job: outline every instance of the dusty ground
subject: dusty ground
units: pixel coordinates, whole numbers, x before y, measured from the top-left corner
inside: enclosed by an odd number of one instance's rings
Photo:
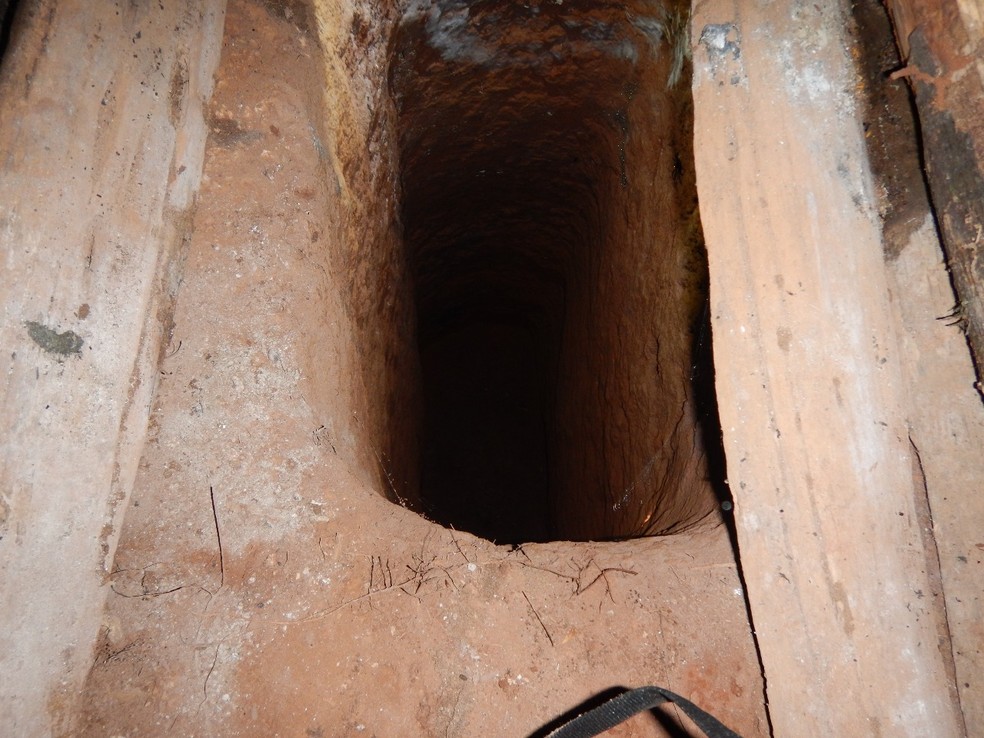
[[[363,390],[339,269],[324,220],[334,207],[318,131],[310,122],[318,83],[317,46],[289,5],[243,1],[229,3],[226,42],[214,97],[205,175],[147,444],[117,553],[98,655],[87,682],[81,735],[427,736],[528,735],[582,701],[612,687],[658,684],[689,697],[745,736],[767,735],[762,681],[733,554],[725,528],[618,543],[552,543],[506,547],[441,527],[383,499],[376,453],[366,453],[358,422]],[[677,735],[683,719],[670,709],[663,728],[649,715],[611,732],[612,736]]]

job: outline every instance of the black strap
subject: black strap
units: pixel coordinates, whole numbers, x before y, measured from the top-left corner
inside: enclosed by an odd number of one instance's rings
[[[636,714],[667,702],[675,703],[709,738],[740,738],[740,736],[723,725],[715,718],[684,698],[668,690],[653,685],[630,690],[610,699],[599,706],[571,720],[548,734],[545,738],[593,738],[626,720]]]

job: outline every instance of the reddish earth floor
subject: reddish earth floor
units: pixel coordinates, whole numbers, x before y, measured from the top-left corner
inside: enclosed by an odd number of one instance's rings
[[[341,281],[320,221],[331,206],[318,135],[308,121],[318,50],[304,27],[279,3],[230,2],[225,47],[211,112],[213,123],[199,205],[147,443],[118,550],[97,658],[87,681],[82,735],[429,736],[523,736],[610,687],[660,684],[695,701],[745,736],[768,735],[761,675],[733,550],[722,525],[673,536],[612,543],[551,543],[504,546],[438,526],[383,498],[375,451],[367,453],[358,420],[363,395],[355,345],[342,315]],[[653,716],[637,717],[609,734],[621,736],[681,735],[686,718],[667,708],[662,728]],[[314,398],[314,386],[335,388]]]

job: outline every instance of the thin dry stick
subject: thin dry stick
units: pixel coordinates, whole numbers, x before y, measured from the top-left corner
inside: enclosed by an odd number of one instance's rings
[[[610,597],[610,584],[607,578],[607,573],[621,573],[635,576],[638,572],[628,569],[616,567],[607,567],[599,570],[600,572],[590,583],[583,587],[580,586],[580,582],[578,582],[578,588],[576,594],[580,594],[586,591],[600,580],[604,579]]]
[[[201,702],[200,702],[196,711],[196,717],[208,699],[208,683],[217,663],[219,651],[221,647],[221,642],[216,647],[216,648],[212,663],[205,678],[203,685],[203,697]]]
[[[422,555],[431,536],[429,532],[422,542],[421,555],[416,556],[414,563],[416,567],[406,564],[412,575],[390,583],[377,588],[368,587],[362,594],[301,618],[288,620],[274,618],[268,619],[250,618],[250,624],[288,626],[299,625],[322,620],[347,607],[373,598],[393,590],[400,590],[407,594],[414,595],[405,588],[412,583],[416,586],[414,592],[418,592],[423,584],[433,580],[426,575],[433,566],[433,559],[427,561]],[[574,595],[579,594],[602,578],[602,573],[585,587],[578,587],[580,575],[576,577],[507,556],[483,561],[470,561],[448,567],[437,566],[453,581],[448,569],[456,570],[473,564],[478,567],[494,565],[518,565],[547,573],[568,581],[574,585]],[[553,646],[552,637],[526,595],[523,593],[534,614]],[[608,567],[600,570],[604,573],[615,572],[636,575],[637,571],[615,567]],[[374,578],[375,556],[371,556],[370,575]],[[529,558],[524,550],[523,555]]]
[[[449,534],[459,554],[464,558],[467,563],[471,563],[467,556],[463,552],[457,540],[454,535],[455,530],[453,526],[449,526],[450,529]]]
[[[224,558],[219,525],[214,495],[214,489],[210,484],[210,498],[219,551],[220,567],[220,590],[224,585]]]
[[[554,647],[554,642],[544,623],[525,592],[522,593],[530,608],[544,632],[551,646]]]

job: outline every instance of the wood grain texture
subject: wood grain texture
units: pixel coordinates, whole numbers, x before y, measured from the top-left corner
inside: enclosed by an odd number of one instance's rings
[[[855,97],[856,80],[845,37],[846,9],[839,4],[774,4],[768,7],[725,1],[698,4],[693,23],[697,184],[709,256],[717,390],[743,569],[767,683],[768,702],[775,735],[960,735],[962,730],[938,644],[939,605],[924,596],[929,590],[928,562],[917,519],[898,345],[889,304],[880,233]]]
[[[202,106],[210,95],[225,7],[220,0],[175,4],[55,2],[25,4],[19,30],[6,56],[0,87],[0,245],[5,271],[0,285],[2,368],[0,383],[0,567],[0,718],[10,735],[45,735],[69,732],[77,694],[90,662],[107,590],[105,580],[142,447],[170,305],[179,284],[174,267],[200,180],[205,134]]]

